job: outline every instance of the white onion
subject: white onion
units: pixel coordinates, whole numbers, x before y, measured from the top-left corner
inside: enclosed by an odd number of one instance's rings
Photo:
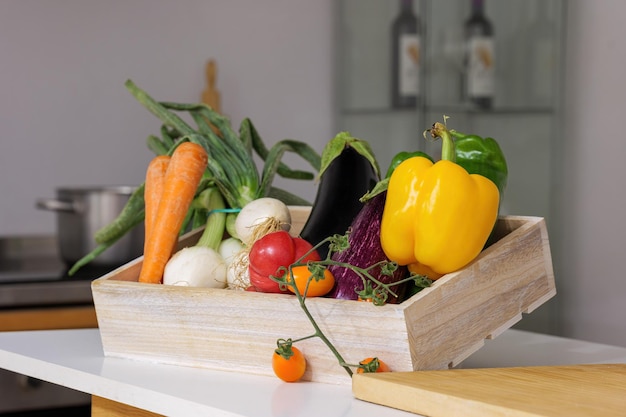
[[[234,290],[246,290],[250,285],[249,273],[248,271],[249,261],[247,251],[243,250],[236,254],[233,260],[227,267],[227,288]]]
[[[218,252],[222,257],[228,266],[232,262],[233,258],[242,250],[245,248],[242,243],[238,238],[229,237],[221,242],[218,248]]]
[[[237,238],[230,237],[222,241],[219,246],[218,251],[226,263],[226,276],[227,288],[232,289],[244,289],[249,285],[249,281],[247,271],[246,252],[243,243]]]
[[[289,231],[291,227],[291,216],[287,205],[278,199],[267,197],[254,200],[243,207],[236,219],[235,224],[235,229],[237,236],[246,246],[250,246],[259,235],[259,229],[269,224],[273,225],[272,229]]]
[[[163,279],[163,284],[170,285],[217,288],[225,288],[226,284],[226,263],[220,254],[211,248],[199,246],[194,246],[185,248],[174,254],[165,267]]]

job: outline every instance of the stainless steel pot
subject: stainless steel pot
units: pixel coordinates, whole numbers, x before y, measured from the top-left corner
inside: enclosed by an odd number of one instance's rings
[[[130,186],[105,186],[97,187],[57,188],[56,193],[56,199],[40,199],[35,203],[38,208],[57,212],[57,236],[60,254],[63,260],[71,265],[97,247],[94,237],[95,232],[115,219],[119,214],[135,188]],[[133,229],[103,253],[96,258],[91,264],[101,266],[117,266],[141,255],[143,251],[144,231],[143,224]]]

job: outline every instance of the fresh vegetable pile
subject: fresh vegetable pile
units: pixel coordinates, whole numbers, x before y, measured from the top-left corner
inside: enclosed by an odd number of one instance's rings
[[[348,373],[389,371],[388,365],[374,355],[358,364],[347,364],[321,329],[305,303],[311,297],[328,297],[379,304],[402,302],[444,275],[467,266],[482,251],[495,224],[508,175],[505,157],[495,140],[448,130],[446,123],[436,123],[425,134],[442,140],[442,158],[438,161],[421,152],[410,150],[397,154],[381,180],[380,169],[368,143],[343,132],[328,142],[320,156],[305,143],[294,140],[281,140],[268,150],[249,118],[244,120],[236,134],[228,120],[205,105],[157,102],[130,81],[125,85],[141,104],[161,120],[160,138],[151,134],[146,142],[156,155],[146,169],[145,183],[139,187],[115,221],[95,234],[99,246],[73,266],[69,274],[91,261],[132,228],[143,222],[145,226],[144,258],[138,281],[149,284],[178,285],[294,295],[315,332],[296,339],[279,339],[271,362],[277,376],[288,382],[300,380],[307,366],[303,353],[294,346],[298,341],[319,337]],[[272,185],[275,175],[301,180],[319,179],[318,193],[313,204]],[[298,237],[292,234],[289,205],[311,205],[310,215]],[[285,152],[294,152],[308,162],[316,173],[293,170],[280,161]],[[197,229],[200,237],[196,245],[175,251],[180,234]],[[260,173],[253,158],[255,152],[264,162]],[[177,115],[185,112],[194,122],[193,127]]]
[[[128,79],[126,87],[144,107],[162,121],[160,136],[148,135],[147,146],[158,155],[172,156],[180,143],[189,142],[202,146],[207,154],[206,168],[202,172],[202,177],[194,193],[190,209],[186,212],[179,233],[203,227],[215,212],[226,213],[226,228],[234,224],[236,213],[231,213],[229,209],[238,210],[254,200],[264,197],[271,197],[290,205],[311,205],[307,201],[282,189],[272,186],[276,175],[295,180],[313,180],[315,172],[293,170],[280,161],[285,152],[295,153],[308,162],[315,171],[319,171],[321,162],[320,155],[306,143],[287,139],[279,141],[268,150],[250,119],[243,119],[237,133],[233,130],[228,119],[203,104],[186,104],[156,101]],[[101,254],[130,230],[143,222],[147,215],[152,216],[151,211],[157,204],[150,204],[157,193],[144,191],[149,184],[143,183],[133,194],[116,220],[95,233],[96,249],[78,261],[69,271],[70,276]],[[216,188],[222,196],[226,208],[219,211],[200,200],[201,192],[209,188]],[[260,174],[253,159],[253,154],[257,155],[265,162]],[[179,116],[179,111],[187,115],[196,123],[194,128]],[[218,235],[220,231],[214,230],[205,232]],[[181,211],[167,215],[180,215]],[[148,172],[148,178],[153,174]]]

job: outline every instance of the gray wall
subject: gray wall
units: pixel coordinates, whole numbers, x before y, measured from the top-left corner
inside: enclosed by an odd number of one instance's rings
[[[561,233],[556,237],[556,256],[559,261],[561,330],[564,334],[585,339],[602,341],[626,346],[626,277],[624,271],[624,258],[626,254],[626,224],[622,221],[626,208],[626,194],[624,190],[626,143],[622,130],[626,103],[626,86],[623,69],[626,64],[626,29],[620,18],[626,11],[626,3],[619,0],[602,0],[596,1],[570,0],[569,5],[565,87],[565,115],[561,140],[563,153],[562,186],[556,190]]]
[[[150,153],[144,145],[145,136],[159,129],[159,122],[134,101],[122,84],[130,77],[159,100],[198,101],[205,84],[203,67],[208,58],[215,58],[219,64],[218,85],[223,95],[223,109],[237,126],[243,117],[250,116],[269,143],[288,137],[308,141],[319,150],[334,135],[333,52],[333,0],[275,0],[253,1],[201,0],[170,1],[162,0],[103,1],[99,0],[1,0],[0,5],[0,121],[2,144],[0,161],[0,235],[54,233],[54,214],[33,209],[36,198],[52,196],[57,185],[90,185],[141,182]],[[619,18],[626,12],[626,3],[616,0],[570,0],[568,4],[564,124],[558,139],[562,145],[562,160],[554,189],[556,200],[555,233],[551,238],[555,269],[559,279],[555,332],[569,336],[626,346],[626,282],[621,261],[626,245],[626,227],[620,220],[626,206],[622,183],[625,175],[626,142],[620,133],[626,94],[623,72],[626,61],[626,30]],[[314,196],[314,187],[311,183],[302,189],[305,196]]]
[[[205,87],[205,63],[210,58],[216,59],[218,66],[218,87],[223,94],[222,109],[237,127],[244,117],[250,117],[268,144],[284,138],[293,138],[309,142],[319,150],[334,133],[332,126],[332,1],[295,0],[234,1],[220,0],[187,0],[180,2],[164,0],[1,0],[0,5],[0,131],[3,149],[0,156],[0,235],[55,233],[54,213],[35,210],[34,203],[38,197],[52,197],[56,186],[119,184],[137,184],[142,181],[147,163],[152,155],[145,146],[145,137],[160,130],[160,121],[147,112],[125,89],[124,83],[129,77],[158,100],[198,102]],[[315,186],[310,182],[305,185],[292,183],[293,189],[314,198]]]

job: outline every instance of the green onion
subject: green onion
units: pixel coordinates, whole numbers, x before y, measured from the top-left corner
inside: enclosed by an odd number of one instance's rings
[[[311,172],[291,169],[280,160],[285,152],[295,152],[319,172],[321,164],[321,156],[306,143],[287,139],[278,142],[268,150],[250,119],[244,119],[237,133],[231,126],[229,119],[204,104],[192,104],[165,102],[158,102],[128,79],[124,85],[138,101],[161,121],[160,136],[149,135],[146,141],[148,148],[157,155],[170,154],[181,143],[188,141],[201,144],[209,155],[207,170],[196,194],[196,202],[187,213],[181,233],[190,227],[194,229],[214,221],[218,224],[211,233],[217,236],[227,217],[230,224],[236,215],[221,213],[206,213],[206,205],[219,205],[216,194],[223,200],[222,205],[237,209],[261,197],[276,197],[286,204],[309,205],[307,201],[287,191],[273,187],[272,183],[276,175],[291,179],[311,180],[316,176]],[[74,271],[91,261],[141,222],[144,218],[144,183],[129,200],[118,217],[113,222],[97,232],[94,237],[99,246],[72,267]],[[253,156],[253,151],[265,162],[260,174]],[[186,112],[197,126],[193,127],[175,112]],[[209,197],[216,200],[204,201]]]
[[[207,217],[205,228],[196,246],[202,246],[211,248],[217,250],[224,234],[227,214],[222,211],[225,207],[224,199],[217,188],[212,187],[204,190],[193,203],[193,207],[204,209]]]

